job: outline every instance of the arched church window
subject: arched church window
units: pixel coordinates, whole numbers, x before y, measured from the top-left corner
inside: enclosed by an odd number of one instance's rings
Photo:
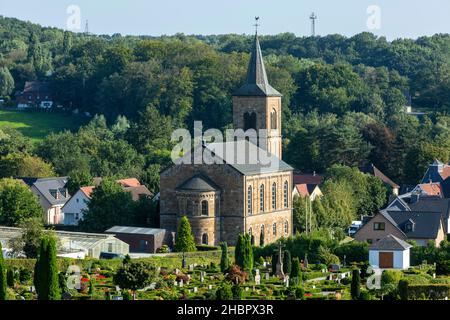
[[[248,187],[247,204],[247,211],[249,215],[252,214],[252,187],[250,186]]]
[[[289,233],[289,224],[287,220],[284,224],[284,233],[287,234]]]
[[[209,210],[208,201],[205,200],[201,202],[201,210],[202,216],[208,216],[209,214]]]
[[[265,189],[263,183],[260,187],[260,212],[264,212],[265,210]]]
[[[257,124],[256,113],[252,112],[251,113],[247,112],[244,115],[244,131],[246,131],[250,129],[252,129],[256,130],[257,126]]]
[[[204,245],[208,245],[208,236],[206,233],[202,235],[202,244]]]
[[[272,188],[272,208],[274,211],[277,207],[277,202],[276,198],[277,192],[277,188],[276,183],[273,183]]]
[[[273,108],[270,115],[271,119],[270,117],[271,129],[273,130],[278,129],[278,124],[277,111],[274,109]]]
[[[288,208],[289,204],[289,196],[288,198],[289,192],[289,185],[287,181],[284,184],[284,192],[283,190],[284,196],[284,207],[287,208]]]
[[[277,234],[277,224],[275,223],[274,222],[272,227],[273,229],[273,235],[276,236]]]

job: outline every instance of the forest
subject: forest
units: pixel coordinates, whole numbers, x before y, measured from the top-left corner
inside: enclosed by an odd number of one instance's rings
[[[0,97],[12,105],[16,93],[23,89],[25,81],[37,80],[49,82],[59,103],[67,113],[84,112],[97,116],[87,125],[78,130],[52,134],[36,145],[31,145],[15,130],[2,129],[0,145],[0,156],[14,164],[13,168],[3,161],[0,176],[8,176],[21,170],[14,159],[32,157],[42,160],[43,171],[63,175],[85,172],[92,176],[137,176],[157,192],[159,170],[168,165],[171,146],[170,134],[174,128],[184,127],[192,129],[194,119],[203,121],[204,128],[232,128],[231,94],[244,82],[253,36],[249,35],[177,35],[161,37],[81,34],[45,27],[11,18],[0,17]],[[450,153],[450,35],[442,34],[414,39],[387,40],[369,33],[363,33],[350,37],[331,35],[320,37],[298,37],[291,33],[259,36],[271,85],[283,94],[283,135],[284,159],[299,171],[323,173],[334,165],[355,166],[372,163],[399,184],[415,184],[420,180],[428,164],[435,158],[448,163]],[[426,116],[418,118],[405,114],[404,108],[411,101],[413,109],[427,112]]]

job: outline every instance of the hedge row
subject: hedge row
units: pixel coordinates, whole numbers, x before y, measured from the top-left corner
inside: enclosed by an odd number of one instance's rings
[[[437,284],[415,285],[410,285],[405,281],[401,281],[399,285],[399,291],[400,295],[403,300],[416,300],[421,299],[438,300],[442,300],[450,297],[450,284]]]
[[[99,267],[106,270],[115,270],[123,264],[121,259],[106,260],[92,259],[87,259],[81,260],[65,258],[58,258],[57,262],[59,270],[63,271],[72,265],[76,265],[80,267],[82,271],[87,270],[92,267]],[[172,254],[158,255],[152,257],[136,259],[132,260],[136,262],[144,262],[156,265],[161,267],[170,269],[181,268],[182,253],[173,253]],[[201,252],[190,252],[185,254],[187,264],[209,265],[213,261],[217,266],[220,261],[221,251],[203,251]],[[7,267],[12,267],[17,269],[22,268],[33,271],[36,260],[34,259],[5,259],[5,263]],[[228,252],[232,258],[233,252]]]

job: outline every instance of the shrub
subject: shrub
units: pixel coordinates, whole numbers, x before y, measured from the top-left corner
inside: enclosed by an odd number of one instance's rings
[[[246,272],[242,271],[238,265],[234,265],[230,268],[229,272],[226,277],[226,280],[231,282],[234,284],[238,283],[242,284],[243,283],[248,279],[248,275]]]
[[[338,246],[334,249],[333,253],[339,257],[342,262],[345,255],[345,260],[347,264],[366,262],[368,255],[368,250],[369,246],[367,242],[359,242],[354,241]]]
[[[162,245],[161,247],[157,249],[157,253],[169,253],[170,251],[168,246],[166,245]]]
[[[305,296],[305,289],[304,291],[303,287],[297,287],[295,290],[295,299],[298,300],[303,300],[305,299],[304,294]]]
[[[204,252],[205,251],[217,251],[219,248],[215,246],[201,245],[197,245],[196,247],[198,251]]]
[[[398,286],[398,293],[399,295],[401,300],[408,300],[408,290],[409,282],[405,279],[403,279],[399,281]]]
[[[446,284],[429,284],[427,285],[411,285],[407,286],[407,298],[413,300],[422,299],[441,300],[446,298],[450,296],[450,285]]]
[[[242,288],[238,283],[236,286],[235,284],[232,288],[233,299],[236,300],[242,300],[243,298],[243,292]]]
[[[450,260],[445,260],[443,261],[438,261],[436,264],[436,274],[439,275],[450,275]]]
[[[216,300],[226,301],[227,300],[233,300],[233,293],[230,285],[226,283],[222,283],[222,284],[218,289],[216,292]]]
[[[384,270],[381,277],[381,285],[393,284],[393,285],[397,286],[399,282],[402,277],[402,272],[398,270]]]

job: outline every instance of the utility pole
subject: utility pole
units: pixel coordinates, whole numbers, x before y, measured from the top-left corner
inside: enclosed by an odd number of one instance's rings
[[[316,36],[316,26],[315,21],[317,18],[317,17],[314,12],[313,12],[310,17],[311,21],[311,36],[314,37]]]

